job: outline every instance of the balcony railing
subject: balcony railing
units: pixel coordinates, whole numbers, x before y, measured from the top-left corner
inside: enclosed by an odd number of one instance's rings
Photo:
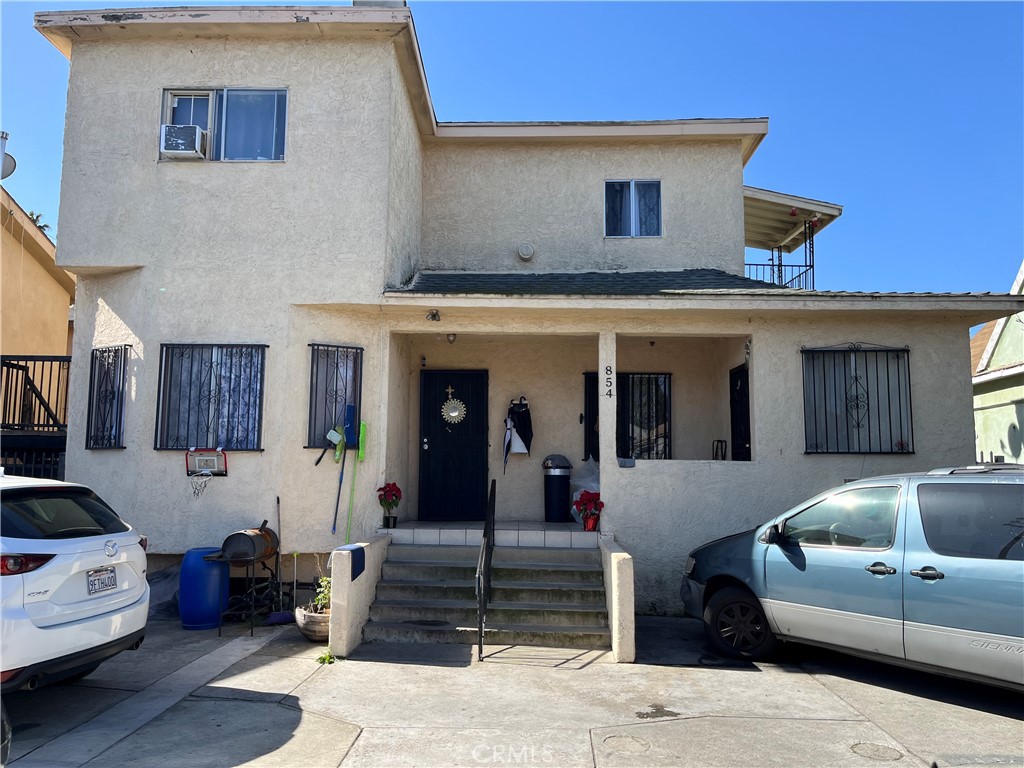
[[[71,357],[67,356],[5,356],[0,357],[0,390],[2,394],[2,413],[0,417],[0,428],[7,430],[18,430],[48,433],[64,432],[67,428],[68,383]]]
[[[758,264],[748,263],[745,266],[745,274],[747,278],[758,280],[775,284],[783,287],[807,290],[814,290],[814,266],[802,265]]]

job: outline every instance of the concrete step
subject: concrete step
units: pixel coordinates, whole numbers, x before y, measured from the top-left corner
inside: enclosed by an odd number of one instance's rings
[[[603,584],[603,570],[600,564],[523,563],[511,564],[492,563],[492,582],[556,582],[568,585],[583,584]],[[447,560],[393,560],[389,559],[383,563],[382,578],[388,580],[419,581],[475,581],[476,563]]]
[[[504,602],[491,601],[487,610],[487,624],[534,626],[607,626],[607,612],[604,606],[571,604]],[[436,620],[454,624],[476,625],[477,619],[477,603],[475,599],[467,600],[389,600],[377,599],[370,607],[370,619],[374,621],[387,621],[410,622]]]
[[[601,550],[580,548],[532,547],[495,547],[492,556],[492,564],[519,563],[552,563],[565,564],[574,563],[594,565],[601,565]],[[449,561],[477,564],[480,546],[429,545],[399,544],[391,543],[388,548],[388,560],[399,561]]]
[[[603,567],[599,564],[566,564],[540,562],[492,563],[491,576],[492,582],[555,582],[567,584],[587,584],[598,585],[603,584]]]
[[[610,649],[610,630],[605,626],[574,626],[570,628],[562,627],[504,625],[490,625],[486,628],[484,643],[492,645],[520,645],[588,649]],[[473,644],[477,643],[477,629],[474,621],[472,625],[433,621],[371,621],[364,626],[363,635],[365,641]]]
[[[524,602],[562,604],[567,603],[605,605],[604,585],[563,582],[505,582],[492,580],[491,600],[499,602]],[[379,581],[376,595],[378,599],[388,600],[411,599],[475,599],[475,580],[386,580]]]
[[[476,565],[480,547],[461,546],[400,544],[390,543],[387,550],[387,560],[392,561],[450,561]]]

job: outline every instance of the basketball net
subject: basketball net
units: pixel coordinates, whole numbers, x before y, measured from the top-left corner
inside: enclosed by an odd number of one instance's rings
[[[202,495],[212,476],[211,471],[205,470],[188,476],[190,481],[194,498],[198,500]]]

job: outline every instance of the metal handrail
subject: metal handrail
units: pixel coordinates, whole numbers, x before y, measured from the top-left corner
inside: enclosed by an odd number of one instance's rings
[[[813,265],[765,263],[745,263],[745,274],[747,278],[771,283],[783,287],[810,290],[814,290],[814,270]]]
[[[483,533],[478,558],[475,581],[478,615],[478,661],[483,659],[483,643],[486,619],[487,606],[490,600],[491,582],[491,566],[494,544],[494,527],[496,484],[496,480],[492,479],[488,499],[484,523]]]

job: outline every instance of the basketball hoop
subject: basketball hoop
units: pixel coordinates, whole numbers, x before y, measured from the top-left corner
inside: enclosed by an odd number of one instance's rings
[[[191,484],[194,498],[198,500],[202,495],[206,487],[213,476],[211,472],[206,470],[193,474],[189,475],[189,480]]]

